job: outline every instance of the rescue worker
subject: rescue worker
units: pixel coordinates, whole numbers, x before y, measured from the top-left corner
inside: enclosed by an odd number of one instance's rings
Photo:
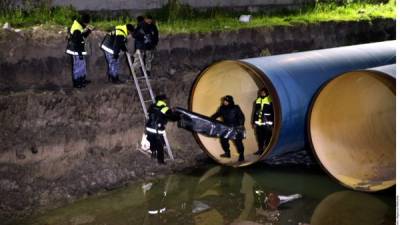
[[[84,56],[88,54],[85,50],[85,40],[91,32],[92,28],[88,26],[90,22],[90,15],[84,14],[78,20],[74,20],[73,24],[69,30],[69,35],[66,53],[67,54],[71,55],[72,61],[72,70],[73,88],[81,88],[85,86],[91,82],[86,79],[87,73],[86,68],[86,64]]]
[[[180,117],[170,109],[167,104],[167,99],[166,95],[160,95],[156,97],[156,102],[149,107],[148,112],[148,119],[146,123],[146,129],[147,139],[150,143],[150,149],[152,152],[152,158],[157,158],[159,164],[165,164],[164,157],[164,144],[165,144],[163,136],[165,132],[165,127],[168,121],[168,120],[173,121],[177,121]]]
[[[258,145],[258,150],[253,154],[260,155],[263,153],[264,149],[268,144],[270,140],[272,134],[273,122],[274,121],[273,108],[271,98],[268,94],[268,91],[265,87],[259,90],[258,98],[255,101],[252,120],[253,128],[255,128],[257,141]]]
[[[238,162],[244,161],[244,147],[242,141],[244,137],[244,127],[245,118],[243,113],[239,106],[235,105],[233,97],[229,95],[222,98],[222,104],[219,108],[216,113],[211,116],[212,119],[216,119],[222,116],[223,123],[228,126],[237,128],[242,130],[243,132],[239,132],[234,141],[239,155]],[[227,158],[231,158],[230,151],[229,139],[221,137],[220,140],[221,145],[224,151],[224,154],[221,154],[220,157]]]
[[[139,72],[144,73],[140,69],[140,64],[139,55],[138,50],[143,58],[143,59],[146,72],[148,76],[151,76],[152,60],[153,62],[155,49],[158,44],[159,40],[159,34],[158,29],[151,15],[144,17],[139,16],[137,19],[138,21],[137,29],[135,31],[135,49],[134,68]]]
[[[114,31],[106,35],[100,48],[104,51],[108,67],[108,80],[114,83],[121,83],[119,76],[119,55],[120,51],[126,52],[127,50],[126,44],[127,40],[129,34],[134,34],[134,26],[131,24],[124,25],[120,25],[116,26]]]

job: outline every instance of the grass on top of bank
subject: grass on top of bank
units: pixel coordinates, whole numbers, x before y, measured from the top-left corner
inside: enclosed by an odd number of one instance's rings
[[[217,8],[204,11],[199,11],[184,5],[176,4],[177,0],[174,0],[175,4],[170,4],[159,10],[152,12],[153,17],[155,17],[161,33],[180,33],[207,32],[221,30],[235,30],[243,28],[264,27],[281,25],[288,26],[300,24],[316,23],[330,21],[348,21],[371,20],[379,18],[389,18],[394,19],[396,16],[395,12],[396,6],[395,0],[389,0],[386,4],[380,3],[351,2],[339,5],[335,3],[318,3],[314,5],[291,11],[287,10],[271,12],[260,11],[251,13],[249,12],[235,12]],[[48,27],[56,25],[61,26],[70,26],[72,22],[79,14],[73,7],[60,7],[50,8],[42,5],[28,10],[0,10],[0,23],[9,22],[13,28],[30,28],[34,26],[41,25]],[[126,14],[118,17],[108,19],[103,16],[93,15],[92,23],[98,30],[111,30],[115,25],[125,23],[135,23],[135,18],[131,18]],[[253,19],[248,23],[241,23],[238,19],[241,14],[251,14]]]

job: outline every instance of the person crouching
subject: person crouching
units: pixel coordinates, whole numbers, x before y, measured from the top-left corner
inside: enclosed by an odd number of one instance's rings
[[[114,31],[106,35],[100,48],[104,51],[107,63],[108,69],[107,73],[108,75],[108,80],[113,83],[121,83],[119,76],[119,55],[120,51],[126,52],[127,50],[126,44],[127,40],[129,34],[133,34],[135,27],[131,24],[124,25],[120,25],[116,26]]]

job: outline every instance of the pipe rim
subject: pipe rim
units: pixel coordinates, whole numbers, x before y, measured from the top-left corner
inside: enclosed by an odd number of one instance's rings
[[[242,163],[235,162],[227,164],[228,163],[223,163],[208,150],[204,145],[200,139],[198,133],[192,132],[195,139],[198,144],[203,151],[212,159],[220,164],[226,165],[234,167],[242,167],[251,165],[256,163],[268,157],[268,155],[273,151],[271,151],[276,145],[279,139],[281,127],[281,121],[282,117],[281,112],[281,106],[279,96],[275,88],[269,78],[259,69],[253,65],[249,63],[243,61],[237,60],[223,60],[214,63],[208,66],[199,73],[196,78],[191,88],[189,101],[188,102],[190,112],[193,110],[193,97],[197,86],[201,79],[210,69],[219,64],[224,63],[232,63],[241,66],[243,69],[251,71],[247,74],[250,76],[254,75],[260,80],[262,81],[262,85],[268,89],[270,95],[272,95],[273,108],[274,112],[274,125],[271,137],[268,144],[264,149],[263,153],[256,160],[250,161],[246,161]]]
[[[318,98],[323,90],[329,83],[337,78],[356,72],[362,72],[370,74],[374,74],[375,73],[385,77],[386,79],[390,80],[396,84],[396,79],[384,72],[378,70],[370,69],[363,70],[357,70],[343,73],[326,81],[318,90],[314,95],[311,102],[310,107],[307,114],[307,135],[310,147],[314,156],[314,157],[322,169],[333,179],[340,184],[345,187],[353,190],[367,192],[371,193],[388,189],[396,185],[396,178],[394,178],[394,183],[389,186],[374,190],[372,189],[368,189],[356,186],[353,186],[344,182],[338,178],[331,172],[327,169],[321,160],[319,159],[317,151],[315,145],[314,147],[311,131],[311,120],[314,106]],[[396,89],[394,89],[394,94],[396,94]]]

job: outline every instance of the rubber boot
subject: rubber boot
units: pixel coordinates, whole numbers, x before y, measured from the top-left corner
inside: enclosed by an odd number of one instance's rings
[[[87,80],[86,77],[86,73],[83,77],[83,81],[82,84],[86,86],[91,83],[91,80]]]
[[[225,152],[225,153],[220,155],[220,157],[225,158],[230,158],[231,157],[229,152]]]
[[[112,78],[112,83],[115,84],[120,84],[124,83],[120,80],[118,74],[117,76]]]
[[[80,77],[78,80],[80,84],[83,88],[86,87],[86,84],[84,80],[84,77]]]
[[[264,151],[258,150],[253,154],[256,155],[261,155],[263,152]]]
[[[81,82],[80,82],[79,78],[77,79],[73,79],[73,87],[78,89],[82,88]]]
[[[243,162],[244,160],[244,154],[242,153],[239,155],[238,162]]]

